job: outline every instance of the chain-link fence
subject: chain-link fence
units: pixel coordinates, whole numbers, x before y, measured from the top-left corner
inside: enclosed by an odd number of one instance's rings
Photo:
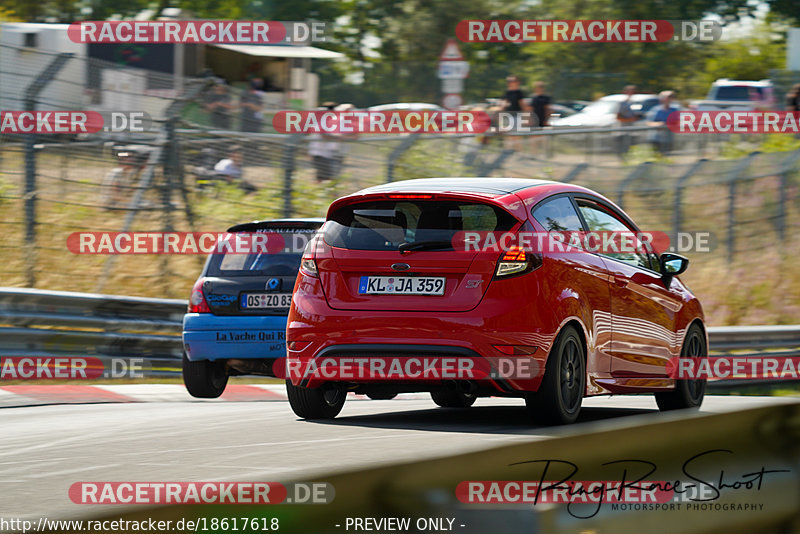
[[[83,110],[144,110],[154,119],[150,131],[121,135],[106,132],[61,138],[34,134],[3,136],[0,154],[0,224],[4,237],[0,250],[2,285],[173,297],[184,297],[205,260],[197,255],[74,255],[66,249],[67,236],[78,231],[223,231],[236,222],[277,217],[323,216],[332,199],[374,184],[431,176],[510,176],[548,179],[584,185],[605,195],[624,207],[643,229],[668,232],[675,241],[708,232],[712,251],[703,253],[684,243],[692,263],[707,266],[700,284],[712,285],[723,277],[747,274],[734,266],[787,261],[799,247],[795,235],[800,228],[799,151],[748,154],[762,139],[756,136],[737,138],[737,147],[745,156],[721,160],[720,149],[731,146],[731,139],[720,136],[688,136],[664,156],[649,151],[650,130],[646,128],[565,131],[544,129],[525,136],[475,135],[367,135],[327,139],[269,132],[269,105],[261,106],[259,131],[240,132],[247,89],[231,89],[228,130],[216,128],[208,104],[216,100],[211,80],[182,80],[180,98],[163,74],[157,89],[123,87],[106,82],[118,70],[130,82],[136,70],[90,59],[51,54],[23,73],[29,82],[8,92],[5,80],[0,85],[8,109],[77,109],[69,92],[78,86]],[[86,90],[87,73],[100,70],[100,93]],[[9,64],[0,60],[0,79],[4,80]],[[793,284],[786,298],[800,302]],[[80,65],[80,77],[69,70],[72,63]],[[796,313],[797,304],[790,304],[785,313]]]

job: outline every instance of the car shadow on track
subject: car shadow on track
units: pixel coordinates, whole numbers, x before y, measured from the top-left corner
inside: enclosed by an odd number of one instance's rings
[[[552,427],[537,425],[531,421],[524,406],[475,406],[465,409],[453,409],[433,407],[429,409],[377,413],[365,415],[342,415],[332,420],[315,420],[307,422],[327,425],[445,432],[500,434],[534,434],[541,429],[565,429],[571,426],[562,426]],[[630,416],[658,413],[657,409],[591,407],[583,408],[576,425],[589,422],[607,420]],[[376,412],[387,405],[376,406]]]

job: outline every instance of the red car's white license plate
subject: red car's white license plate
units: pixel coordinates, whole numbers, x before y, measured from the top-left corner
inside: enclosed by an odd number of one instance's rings
[[[412,295],[443,295],[445,287],[445,277],[380,276],[363,276],[360,278],[358,294],[389,294]]]

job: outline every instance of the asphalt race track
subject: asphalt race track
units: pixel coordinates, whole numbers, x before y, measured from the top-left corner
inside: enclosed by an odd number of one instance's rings
[[[338,419],[323,423],[298,420],[285,401],[257,402],[218,402],[196,401],[46,405],[0,408],[0,517],[47,518],[83,517],[124,510],[120,505],[90,506],[72,504],[67,495],[68,486],[77,481],[180,481],[243,480],[280,481],[302,478],[324,480],[323,474],[395,462],[442,456],[517,442],[545,439],[563,432],[563,428],[530,427],[522,401],[511,399],[479,399],[473,408],[458,411],[437,408],[429,398],[419,396],[389,401],[349,400]],[[569,430],[590,430],[598,424],[632,416],[659,417],[654,401],[650,395],[586,399],[580,422]],[[786,398],[707,396],[701,412],[716,413],[785,402]]]

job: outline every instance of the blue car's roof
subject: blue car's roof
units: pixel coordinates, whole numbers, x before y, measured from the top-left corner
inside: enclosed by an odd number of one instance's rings
[[[286,218],[282,219],[273,219],[247,222],[234,225],[227,229],[227,232],[243,232],[256,230],[266,228],[273,226],[298,227],[319,227],[325,222],[325,218]]]

